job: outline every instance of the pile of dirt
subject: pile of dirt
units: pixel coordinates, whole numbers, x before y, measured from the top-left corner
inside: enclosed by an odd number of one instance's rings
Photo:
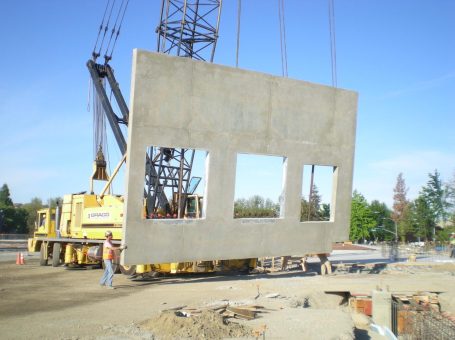
[[[144,321],[139,324],[141,328],[151,331],[156,336],[161,339],[190,338],[205,338],[214,339],[231,338],[252,336],[252,328],[239,324],[235,322],[231,322],[216,312],[209,310],[205,310],[187,317],[183,316],[178,316],[179,313],[174,311],[165,311],[153,318]]]

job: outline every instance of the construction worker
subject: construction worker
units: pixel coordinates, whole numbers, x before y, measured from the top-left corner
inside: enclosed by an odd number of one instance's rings
[[[321,264],[321,275],[331,274],[332,273],[332,269],[331,264],[327,256],[330,254],[326,254],[322,253],[324,254],[317,254],[318,258],[319,257]]]
[[[113,236],[111,230],[106,230],[105,235],[106,239],[103,244],[103,260],[105,267],[104,273],[99,283],[102,286],[107,286],[108,289],[115,289],[112,284],[114,272],[113,271],[113,261],[115,257],[115,250],[117,249],[121,251],[127,248],[126,245],[119,247],[114,247],[112,243],[112,238]]]
[[[455,258],[455,233],[453,233],[455,232],[451,233],[450,238],[450,256],[451,258]]]
[[[282,256],[281,259],[281,271],[287,271],[288,269],[288,262],[291,257],[292,256]]]

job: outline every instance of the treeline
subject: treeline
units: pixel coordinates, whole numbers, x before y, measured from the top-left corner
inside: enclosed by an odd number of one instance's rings
[[[443,182],[439,172],[436,170],[428,175],[428,181],[421,189],[417,198],[413,200],[407,199],[408,188],[402,173],[398,175],[393,192],[393,206],[391,210],[385,203],[374,200],[369,204],[361,193],[354,191],[352,199],[350,234],[350,239],[354,241],[379,240],[392,240],[396,238],[402,242],[425,241],[438,241],[443,242],[448,241],[451,233],[455,231],[455,172],[452,179],[447,182]]]
[[[428,181],[421,189],[417,198],[413,200],[407,199],[408,188],[402,173],[398,175],[393,192],[393,205],[391,209],[384,203],[374,199],[370,204],[360,192],[354,191],[352,196],[351,219],[349,237],[351,241],[378,241],[398,239],[403,242],[416,241],[447,241],[451,233],[455,231],[455,171],[451,180],[447,182],[442,182],[439,171],[428,174]],[[0,190],[0,233],[33,233],[37,210],[50,205],[54,207],[58,198],[49,200],[48,204],[44,204],[40,198],[34,198],[27,204],[13,204],[8,187],[5,183]],[[275,218],[280,216],[280,204],[259,196],[255,195],[247,199],[237,199],[234,204],[234,218]],[[330,220],[330,205],[322,202],[316,185],[314,185],[310,199],[301,198],[301,221],[321,221]]]
[[[270,199],[265,199],[259,195],[255,195],[247,199],[237,199],[234,203],[234,218],[268,218],[279,217],[280,209],[279,203],[275,203]]]
[[[23,204],[16,204],[12,201],[9,188],[7,184],[4,184],[0,189],[0,233],[7,233],[28,234],[33,232],[35,226],[36,214],[37,210],[47,207],[49,205],[44,204],[40,198],[33,198],[29,203]],[[49,204],[54,207],[58,198],[49,200]]]
[[[319,193],[318,187],[313,183],[313,188],[311,193],[311,197],[307,200],[303,197],[301,199],[301,214],[300,221],[326,221],[330,220],[330,204],[326,203],[322,203],[321,195]]]
[[[254,195],[247,199],[237,199],[234,203],[234,214],[235,218],[275,218],[280,216],[280,204],[274,202],[270,199],[266,199],[258,195]],[[316,185],[313,185],[311,197],[309,201],[304,198],[301,199],[301,221],[319,221],[330,220],[330,204],[322,203],[320,194]]]

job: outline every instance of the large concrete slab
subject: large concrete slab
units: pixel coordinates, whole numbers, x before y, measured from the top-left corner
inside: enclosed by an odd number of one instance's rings
[[[331,252],[331,242],[348,240],[350,214],[357,103],[357,94],[350,91],[202,62],[134,49],[129,126],[126,182],[127,194],[123,233],[123,238],[128,247],[121,258],[125,264],[244,258],[278,255]],[[142,215],[146,147],[150,145],[208,150],[208,156],[205,192],[205,218],[196,220],[145,220]],[[237,153],[283,156],[284,174],[281,217],[276,219],[233,219]],[[330,221],[318,222],[300,222],[300,205],[303,168],[304,164],[335,165]]]

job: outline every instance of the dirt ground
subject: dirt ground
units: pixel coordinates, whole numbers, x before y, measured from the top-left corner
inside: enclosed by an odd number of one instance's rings
[[[115,290],[109,290],[98,285],[102,270],[71,270],[64,267],[40,267],[36,256],[26,256],[26,265],[20,266],[11,261],[0,262],[0,339],[120,339],[228,338],[291,339],[381,339],[378,334],[368,330],[368,318],[353,314],[348,306],[342,304],[344,297],[329,292],[369,293],[376,288],[388,289],[393,292],[407,292],[424,291],[441,292],[440,299],[443,310],[455,313],[455,264],[416,264],[411,266],[404,264],[390,267],[376,274],[358,273],[341,273],[323,277],[312,271],[304,274],[296,268],[287,272],[243,275],[184,275],[159,278],[147,281],[135,281],[119,274],[114,279]],[[231,306],[254,305],[263,308],[254,320],[222,319],[213,309],[227,304]],[[183,306],[187,310],[194,311],[190,317],[177,316],[174,308]]]

